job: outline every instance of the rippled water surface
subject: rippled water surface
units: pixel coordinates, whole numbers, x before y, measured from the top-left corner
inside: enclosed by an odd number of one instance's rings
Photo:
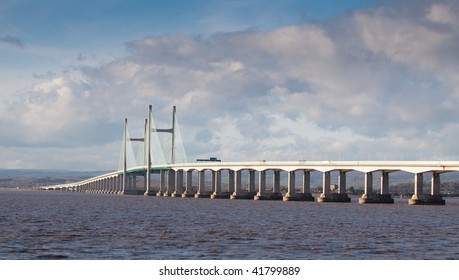
[[[406,200],[397,200],[394,205],[359,205],[356,199],[347,204],[303,202],[194,199],[86,194],[68,192],[22,191],[0,190],[0,259],[459,259],[459,199],[446,199],[446,206],[408,206]]]

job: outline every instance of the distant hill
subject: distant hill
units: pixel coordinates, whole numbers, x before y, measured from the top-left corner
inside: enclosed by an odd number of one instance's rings
[[[5,188],[27,188],[37,186],[75,182],[110,172],[111,171],[79,171],[57,170],[28,169],[27,169],[0,169],[0,187]]]

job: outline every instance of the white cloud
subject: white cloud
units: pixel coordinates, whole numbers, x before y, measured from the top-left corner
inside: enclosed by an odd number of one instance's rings
[[[453,2],[423,4],[423,11],[397,8],[382,8],[349,14],[323,23],[285,27],[264,31],[249,30],[229,33],[220,33],[207,37],[191,37],[184,35],[170,35],[149,37],[126,44],[130,54],[96,66],[76,65],[74,71],[40,81],[15,101],[8,101],[0,129],[8,135],[0,141],[3,146],[29,147],[60,146],[87,152],[82,146],[94,147],[119,143],[124,117],[128,117],[132,135],[141,134],[148,104],[152,104],[158,127],[169,126],[172,105],[176,106],[189,159],[219,155],[224,160],[291,159],[354,159],[358,157],[381,159],[398,159],[403,152],[405,159],[418,156],[421,150],[424,157],[435,157],[440,151],[459,150],[456,143],[459,96],[457,75],[459,34]],[[100,150],[99,160],[104,158],[103,152],[113,152],[113,148]]]

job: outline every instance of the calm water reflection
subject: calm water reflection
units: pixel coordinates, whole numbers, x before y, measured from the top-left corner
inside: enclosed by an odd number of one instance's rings
[[[358,205],[356,198],[351,204],[303,202],[190,199],[86,194],[64,192],[27,191],[0,190],[0,259],[313,259],[459,259],[459,199],[447,199],[446,206],[408,206],[406,200],[397,200],[394,205]]]

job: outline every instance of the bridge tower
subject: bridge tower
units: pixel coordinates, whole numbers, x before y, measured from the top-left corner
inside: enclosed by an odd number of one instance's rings
[[[146,153],[147,168],[145,176],[146,176],[146,190],[144,195],[153,195],[151,188],[151,182],[150,177],[152,164],[151,145],[151,133],[155,132],[160,133],[171,133],[172,137],[171,144],[171,154],[170,163],[173,164],[175,163],[175,135],[176,127],[175,129],[176,117],[176,105],[173,106],[172,119],[172,128],[163,129],[153,128],[152,125],[152,105],[149,105],[149,110],[148,115],[145,132],[145,136],[147,155]]]

